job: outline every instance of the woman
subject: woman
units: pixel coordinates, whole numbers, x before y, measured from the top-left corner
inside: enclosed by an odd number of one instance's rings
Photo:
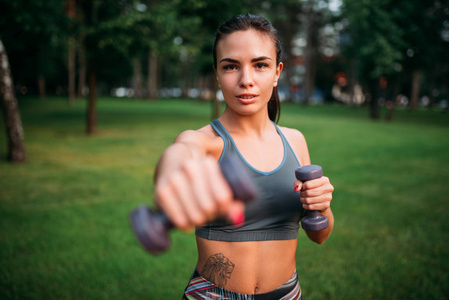
[[[184,295],[184,299],[301,299],[301,293],[297,277],[295,259],[299,221],[305,210],[318,210],[329,219],[329,227],[319,232],[307,232],[309,239],[322,244],[329,236],[333,227],[333,217],[330,207],[333,188],[326,176],[303,183],[295,179],[294,170],[300,166],[310,164],[308,149],[303,135],[298,130],[277,126],[274,122],[280,113],[276,86],[284,64],[280,63],[281,45],[276,30],[263,18],[251,15],[241,15],[228,20],[218,29],[213,50],[215,73],[227,105],[224,112],[219,119],[199,129],[182,132],[166,150],[159,161],[156,173],[156,202],[178,228],[188,231],[195,227],[198,252],[198,261],[193,275]],[[232,193],[221,173],[218,165],[223,157],[237,152],[260,190],[258,198],[246,206],[232,197]]]

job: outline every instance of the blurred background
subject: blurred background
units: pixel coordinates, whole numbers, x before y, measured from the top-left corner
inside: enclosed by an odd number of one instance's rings
[[[249,12],[268,18],[280,32],[284,45],[284,69],[280,86],[281,100],[313,104],[334,101],[350,105],[371,104],[371,118],[379,118],[378,106],[422,107],[446,109],[448,104],[449,58],[449,3],[443,0],[415,1],[372,0],[368,1],[344,0],[274,0],[268,1],[184,0],[152,1],[120,0],[116,1],[50,0],[43,1],[1,0],[0,36],[8,53],[17,95],[37,95],[42,98],[48,95],[66,96],[70,102],[87,95],[94,88],[98,95],[144,99],[183,97],[211,100],[218,97],[212,70],[211,48],[215,30],[220,23],[234,15]]]

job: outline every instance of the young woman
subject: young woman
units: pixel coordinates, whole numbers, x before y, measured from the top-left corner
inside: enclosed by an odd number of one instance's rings
[[[328,178],[324,177],[303,183],[295,179],[294,169],[310,163],[308,149],[303,135],[297,130],[278,126],[274,123],[279,114],[279,103],[277,93],[278,80],[283,67],[281,56],[281,45],[276,31],[269,22],[259,16],[243,15],[232,18],[219,27],[213,49],[215,74],[224,96],[227,106],[219,119],[197,130],[189,130],[181,133],[162,155],[156,173],[156,202],[178,228],[188,231],[195,227],[198,251],[198,259],[194,273],[185,291],[183,299],[301,299],[301,292],[296,271],[296,253],[299,222],[305,210],[318,210],[329,219],[329,227],[321,231],[306,233],[310,239],[321,244],[329,237],[334,223],[330,205],[333,189]],[[232,193],[218,168],[222,158],[236,152],[259,188],[259,197],[246,206],[232,197]]]

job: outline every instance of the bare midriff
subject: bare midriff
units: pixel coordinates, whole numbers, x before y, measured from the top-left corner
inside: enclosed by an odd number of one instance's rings
[[[231,291],[243,294],[258,294],[270,292],[281,286],[291,278],[296,268],[296,261],[295,256],[296,252],[297,240],[262,241],[240,242],[230,242],[209,240],[197,237],[198,252],[199,256],[197,267],[199,274],[206,279],[216,285]]]

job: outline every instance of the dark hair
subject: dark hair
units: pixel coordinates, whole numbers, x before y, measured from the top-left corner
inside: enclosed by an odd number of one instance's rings
[[[276,64],[279,65],[282,53],[282,45],[277,31],[271,24],[271,23],[262,17],[249,14],[241,15],[235,16],[220,25],[217,30],[213,47],[213,51],[214,67],[217,68],[217,44],[222,38],[237,31],[245,31],[251,29],[258,31],[267,35],[272,39],[275,45],[276,55]],[[271,120],[277,123],[280,115],[280,102],[277,87],[273,87],[273,92],[270,100],[268,103],[268,113],[270,120]]]

